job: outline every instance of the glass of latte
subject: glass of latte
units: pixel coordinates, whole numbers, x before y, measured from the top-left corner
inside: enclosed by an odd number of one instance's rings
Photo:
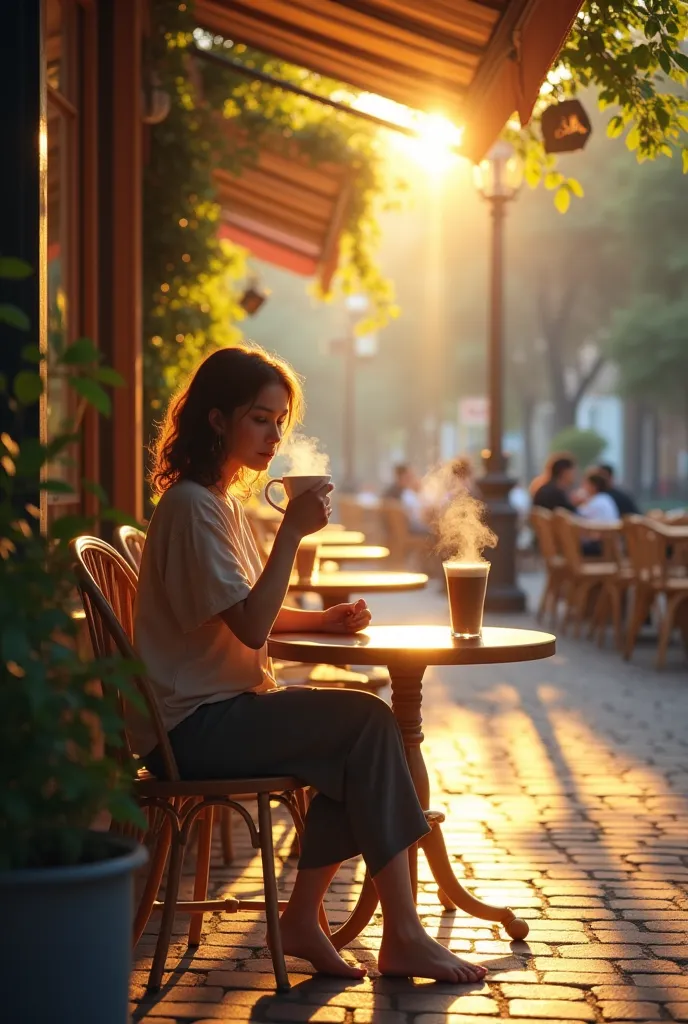
[[[484,605],[490,564],[486,562],[462,562],[455,559],[443,563],[447,587],[452,635],[457,638],[466,639],[481,637]]]

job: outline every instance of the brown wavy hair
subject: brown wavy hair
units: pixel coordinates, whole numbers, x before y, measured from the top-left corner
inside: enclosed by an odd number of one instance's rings
[[[229,416],[238,408],[252,404],[265,386],[279,383],[287,389],[289,410],[284,436],[301,420],[303,411],[303,394],[300,379],[288,363],[256,346],[221,348],[205,358],[171,400],[151,451],[153,463],[149,479],[154,493],[160,495],[180,480],[189,479],[208,487],[218,482],[226,453],[217,443],[217,435],[209,421],[209,412],[215,408]],[[243,468],[235,483],[247,498],[262,475]]]

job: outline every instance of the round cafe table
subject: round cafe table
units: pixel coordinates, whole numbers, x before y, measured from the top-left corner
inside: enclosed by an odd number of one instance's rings
[[[353,636],[318,634],[273,634],[268,641],[269,653],[275,658],[310,663],[383,665],[388,667],[391,680],[392,710],[400,726],[409,767],[420,802],[425,811],[431,831],[417,844],[423,849],[432,874],[439,887],[438,897],[446,910],[459,909],[474,917],[501,923],[511,938],[524,939],[529,931],[527,923],[517,917],[511,909],[492,906],[475,898],[461,884],[453,872],[441,828],[445,817],[442,812],[430,810],[429,776],[422,752],[422,681],[427,666],[496,664],[540,660],[554,655],[556,641],[553,635],[533,630],[485,627],[479,640],[454,640],[448,626],[392,625],[374,626]],[[359,900],[349,919],[331,935],[335,946],[340,949],[359,935],[372,918],[379,901],[372,881],[367,873]],[[409,852],[414,892],[417,888],[417,850],[414,846]]]
[[[338,562],[342,561],[379,560],[387,558],[391,552],[388,547],[377,545],[333,545],[327,544],[318,544],[318,555],[323,559]]]
[[[427,575],[421,573],[381,571],[339,571],[331,573],[321,572],[314,573],[310,580],[300,580],[294,575],[289,585],[290,592],[307,592],[320,594],[325,610],[339,603],[350,602],[352,594],[369,594],[412,591],[422,589],[427,585],[428,579]],[[324,559],[330,558],[326,548],[319,548],[320,557]],[[364,662],[366,664],[385,664],[382,662]]]
[[[362,545],[365,541],[365,534],[359,531],[351,531],[343,529],[338,529],[330,531],[326,528],[308,536],[308,540],[317,541],[319,547],[323,547],[338,546],[336,547]]]

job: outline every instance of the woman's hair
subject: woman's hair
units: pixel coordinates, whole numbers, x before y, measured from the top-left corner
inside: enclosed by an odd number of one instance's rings
[[[153,459],[150,481],[154,493],[160,495],[179,480],[190,479],[209,487],[218,481],[226,453],[218,435],[209,422],[209,413],[214,407],[229,417],[239,407],[252,405],[263,387],[275,384],[282,384],[287,391],[289,412],[286,423],[285,434],[301,420],[303,409],[303,394],[299,378],[287,363],[256,346],[248,347],[239,346],[220,349],[205,358],[171,400],[151,451]],[[244,496],[248,497],[260,474],[242,469],[235,483],[242,486]]]

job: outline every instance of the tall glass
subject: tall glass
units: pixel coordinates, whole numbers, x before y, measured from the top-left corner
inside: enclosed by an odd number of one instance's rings
[[[447,561],[443,565],[445,573],[449,606],[452,635],[457,638],[466,639],[481,637],[485,598],[490,564],[486,562],[470,562]]]

